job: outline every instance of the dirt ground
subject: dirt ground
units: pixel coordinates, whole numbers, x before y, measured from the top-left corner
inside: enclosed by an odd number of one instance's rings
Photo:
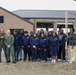
[[[0,63],[0,75],[76,75],[76,63],[69,64],[68,62],[58,62],[54,64],[49,61],[44,63],[39,62],[41,61],[35,62],[30,62],[26,61],[26,62],[21,61],[15,64],[11,63],[8,64],[4,62],[6,62],[5,59],[3,51],[2,53],[2,63]]]
[[[67,62],[58,62],[55,64],[54,64],[50,62],[49,61],[45,63],[37,62],[25,62],[21,61],[15,64],[9,63],[11,64],[1,63],[0,64],[0,75],[76,75],[76,63],[70,64]]]

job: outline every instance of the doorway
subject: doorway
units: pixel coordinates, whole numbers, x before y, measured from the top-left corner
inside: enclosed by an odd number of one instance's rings
[[[42,29],[45,30],[49,31],[53,30],[53,23],[51,22],[37,22],[37,27],[36,31],[38,31]]]

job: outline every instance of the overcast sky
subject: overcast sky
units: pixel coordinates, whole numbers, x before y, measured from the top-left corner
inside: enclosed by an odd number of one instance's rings
[[[22,9],[30,9],[35,10],[33,9],[40,10],[76,10],[76,1],[72,0],[0,0],[0,6],[8,10],[12,11]]]

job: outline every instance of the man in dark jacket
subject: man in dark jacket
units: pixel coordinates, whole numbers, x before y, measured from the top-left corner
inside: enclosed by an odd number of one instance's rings
[[[19,54],[20,50],[20,42],[19,35],[18,35],[16,30],[13,31],[14,37],[14,50],[15,56],[15,60],[18,61]]]
[[[59,40],[59,47],[60,45],[58,55],[58,61],[61,61],[61,58],[64,62],[66,60],[65,55],[65,43],[67,39],[67,37],[65,33],[63,33],[63,30],[58,31],[61,33],[58,34]],[[62,56],[61,57],[61,55],[62,55]]]
[[[26,61],[27,57],[27,53],[28,55],[28,59],[30,62],[30,37],[28,36],[28,32],[26,31],[25,30],[24,35],[22,38],[22,45],[24,52],[24,61]]]

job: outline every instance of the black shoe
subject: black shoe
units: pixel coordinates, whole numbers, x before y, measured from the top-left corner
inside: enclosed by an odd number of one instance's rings
[[[14,65],[16,62],[17,61],[13,61]]]
[[[5,62],[8,63],[10,63],[10,61]]]
[[[21,58],[20,61],[22,60]]]

